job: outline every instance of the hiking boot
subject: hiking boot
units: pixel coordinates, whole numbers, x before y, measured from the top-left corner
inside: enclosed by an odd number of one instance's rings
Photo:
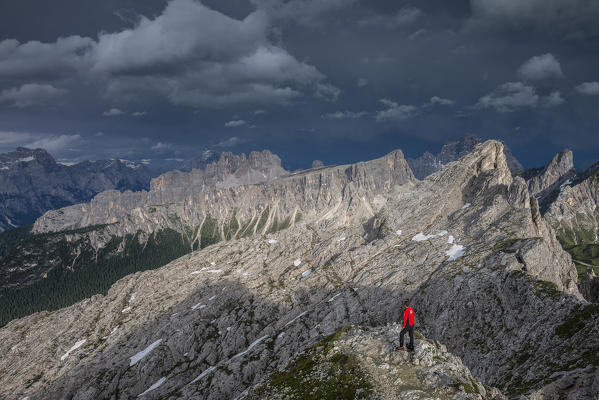
[[[395,349],[399,351],[402,350],[404,350],[404,347],[402,346],[397,346]]]

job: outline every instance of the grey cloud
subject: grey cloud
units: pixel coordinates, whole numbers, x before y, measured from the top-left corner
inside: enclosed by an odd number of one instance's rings
[[[339,92],[335,87],[324,82],[325,77],[315,67],[299,61],[272,40],[272,16],[260,7],[242,20],[233,19],[194,0],[172,0],[160,15],[152,19],[141,17],[135,27],[114,33],[100,33],[97,40],[75,36],[51,43],[6,41],[0,42],[0,75],[14,77],[18,74],[56,74],[63,76],[65,72],[87,74],[105,85],[107,95],[124,100],[140,100],[150,95],[162,96],[177,105],[218,107],[239,103],[288,104],[308,90],[327,100],[335,100]],[[299,3],[315,12],[343,2],[339,0],[326,7],[315,1],[304,1]],[[289,2],[285,6],[292,7],[297,2]]]
[[[249,125],[248,124],[247,122],[243,120],[238,119],[236,120],[232,120],[225,123],[224,126],[228,128],[235,128],[245,126]]]
[[[413,7],[406,7],[401,9],[395,15],[386,15],[376,14],[363,18],[358,21],[358,25],[364,27],[391,30],[403,28],[411,25],[425,14],[420,9]]]
[[[311,26],[318,25],[322,22],[322,18],[334,11],[346,8],[357,2],[357,0],[291,0],[287,1],[283,0],[252,0],[258,9],[269,14],[272,18],[279,19],[291,20],[301,25]]]
[[[378,111],[375,117],[377,122],[390,121],[402,121],[410,118],[414,116],[419,112],[418,107],[411,105],[401,105],[388,99],[383,99],[379,101],[388,107],[386,110]]]
[[[326,101],[333,102],[337,101],[342,91],[333,85],[326,83],[317,83],[315,93],[316,97],[322,98]]]
[[[0,94],[0,102],[9,102],[13,105],[20,108],[28,107],[42,104],[46,104],[51,101],[68,93],[65,89],[57,88],[49,84],[44,84],[28,83],[19,87],[3,90]]]
[[[575,87],[575,89],[578,93],[591,96],[594,95],[599,95],[599,82],[595,81],[591,81],[593,82],[585,82]]]
[[[563,77],[563,73],[559,61],[550,52],[542,55],[532,57],[527,61],[518,69],[518,73],[523,79],[530,80],[539,80],[548,78]]]
[[[543,107],[553,107],[558,106],[564,103],[565,103],[565,101],[561,95],[560,91],[555,91],[546,96],[541,98],[540,100]]]
[[[148,113],[145,111],[136,111],[138,112],[133,112],[131,115],[135,117],[139,117],[146,116]]]
[[[413,40],[417,38],[426,34],[428,30],[424,29],[418,29],[418,30],[409,35],[408,38],[411,40]]]
[[[438,96],[434,96],[432,97],[431,97],[428,103],[430,105],[453,105],[455,102],[453,100],[439,97]]]
[[[85,55],[94,44],[93,39],[77,36],[71,36],[64,38],[59,38],[53,43],[44,43],[37,41],[31,41],[23,43],[13,39],[0,40],[0,78],[37,79],[55,79],[65,77],[80,72],[88,66],[90,61]]]
[[[511,112],[519,108],[534,108],[540,105],[544,107],[552,107],[557,106],[565,102],[559,91],[555,91],[547,96],[539,96],[536,92],[535,88],[529,85],[526,85],[521,82],[508,82],[501,85],[492,92],[480,98],[474,108],[492,108],[499,112]]]
[[[358,87],[363,87],[368,85],[369,83],[369,81],[367,79],[363,78],[359,78],[356,83]]]
[[[104,112],[103,113],[104,116],[110,116],[108,117],[124,115],[125,113],[125,112],[117,108],[112,108]]]
[[[356,119],[361,118],[369,114],[368,113],[367,111],[358,111],[360,112],[349,111],[345,110],[347,111],[339,111],[331,113],[323,114],[320,118],[327,119],[334,119],[338,120],[347,119]]]
[[[157,143],[151,147],[151,150],[158,151],[162,151],[170,149],[172,146],[171,144],[162,142],[159,142]]]
[[[42,148],[52,153],[57,153],[59,154],[70,147],[78,144],[82,142],[82,137],[78,134],[70,135],[64,135],[47,136],[39,138],[36,140],[26,144],[27,147],[34,148]]]
[[[216,144],[216,147],[232,147],[246,142],[247,141],[234,136],[220,142]]]
[[[599,2],[591,0],[503,0],[470,0],[474,20],[483,20],[485,24],[492,22],[514,28],[533,26],[538,29],[547,30],[554,32],[577,33],[584,35],[595,35],[599,33],[599,26],[597,22],[599,18]]]

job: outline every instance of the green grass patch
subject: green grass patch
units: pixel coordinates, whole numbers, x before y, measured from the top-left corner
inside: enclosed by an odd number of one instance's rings
[[[334,342],[347,330],[347,328],[327,337],[312,347],[304,354],[296,358],[286,370],[272,375],[269,386],[278,393],[285,393],[285,399],[328,399],[332,400],[341,399],[360,399],[367,398],[373,394],[372,385],[362,369],[356,356],[341,353],[329,354],[334,346]],[[323,376],[318,373],[326,365],[326,372]]]

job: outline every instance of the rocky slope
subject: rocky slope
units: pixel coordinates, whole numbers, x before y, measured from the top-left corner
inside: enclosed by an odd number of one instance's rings
[[[442,168],[446,164],[450,162],[455,161],[462,157],[472,150],[477,144],[481,143],[481,139],[477,135],[467,134],[462,137],[457,141],[447,143],[442,146],[441,150],[436,156],[427,151],[419,157],[415,159],[409,158],[407,160],[416,178],[421,180]],[[510,149],[504,145],[504,151],[508,166],[513,173],[518,173],[522,171],[522,167],[516,158],[512,154]]]
[[[274,373],[262,383],[248,391],[247,399],[301,399],[316,398],[373,399],[408,399],[417,398],[446,399],[501,399],[505,398],[497,389],[486,387],[475,380],[468,369],[464,366],[459,358],[449,353],[444,345],[427,339],[421,336],[415,340],[415,352],[395,351],[401,327],[398,323],[378,328],[349,327],[325,338],[304,353],[296,357],[292,361],[283,371]]]
[[[17,226],[30,224],[46,211],[89,200],[98,193],[108,189],[125,190],[140,190],[148,188],[151,175],[144,165],[124,160],[113,160],[87,161],[70,166],[57,163],[49,153],[42,149],[33,150],[21,147],[13,152],[0,154],[0,231]]]
[[[596,207],[599,203],[599,164],[596,164],[583,173],[573,179],[567,184],[563,184],[557,197],[550,205],[545,216],[557,230],[560,237],[564,243],[572,245],[599,243],[598,237],[599,229],[599,211]]]
[[[193,208],[210,210],[212,216],[236,204],[239,215],[252,215],[247,209],[270,197],[269,209],[287,215],[303,204],[302,216],[287,228],[268,234],[263,225],[250,236],[214,244],[176,260],[159,269],[130,275],[117,282],[107,293],[54,312],[42,312],[10,323],[0,330],[0,396],[8,399],[75,398],[240,398],[257,392],[275,374],[293,369],[296,356],[348,325],[381,326],[400,320],[402,299],[411,297],[419,328],[429,339],[442,343],[469,368],[474,379],[516,398],[523,394],[535,399],[566,398],[593,398],[598,392],[599,308],[582,300],[575,283],[577,274],[568,254],[562,250],[551,227],[542,218],[523,178],[511,177],[501,143],[491,141],[476,146],[471,153],[415,184],[398,151],[374,162],[342,167],[331,167],[262,184],[215,190]],[[447,384],[471,376],[459,368],[454,376],[435,363],[421,366],[418,358],[419,381],[415,388],[451,398],[461,391],[447,392]],[[340,339],[338,348],[358,358],[360,369],[377,368],[386,355],[382,349],[377,356],[353,348],[350,339]],[[389,361],[389,378],[413,379],[395,370],[403,360]],[[424,378],[439,367],[441,382],[430,387]],[[371,384],[385,395],[385,382]],[[368,344],[382,335],[373,330]],[[423,398],[420,392],[405,398]],[[443,351],[436,355],[449,358]]]
[[[576,178],[577,174],[574,167],[573,160],[573,155],[571,151],[566,149],[556,155],[545,167],[527,170],[521,174],[528,184],[529,192],[537,198],[541,206],[542,210],[546,209],[549,205],[559,194],[564,187],[572,183]]]

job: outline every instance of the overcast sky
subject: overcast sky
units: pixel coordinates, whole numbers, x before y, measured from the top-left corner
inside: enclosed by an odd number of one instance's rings
[[[413,158],[425,150],[437,151],[443,143],[468,133],[504,140],[526,168],[545,164],[559,149],[572,148],[577,166],[583,168],[599,160],[599,0],[423,0],[413,1],[391,0],[101,0],[23,0],[0,2],[0,152],[22,145],[45,148],[61,160],[116,157],[159,160],[191,157],[206,148],[239,153],[267,148],[280,155],[286,168],[308,167],[315,158],[330,164],[369,159],[399,148]]]

